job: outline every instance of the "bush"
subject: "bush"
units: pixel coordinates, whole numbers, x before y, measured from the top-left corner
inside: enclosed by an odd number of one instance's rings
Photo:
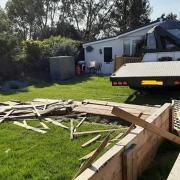
[[[26,78],[33,75],[37,79],[41,74],[41,77],[48,77],[49,73],[49,57],[56,56],[75,56],[75,57],[79,55],[80,43],[81,42],[65,38],[59,36],[55,37],[51,37],[42,41],[38,40],[29,40],[18,43],[18,40],[12,36],[8,35],[0,34],[0,65],[1,63],[0,70],[0,80],[15,79],[19,79]]]
[[[80,42],[78,41],[73,40],[66,38],[60,37],[62,36],[58,36],[56,37],[52,37],[46,40],[43,40],[49,45],[50,49],[50,55],[53,56],[77,56],[79,54]]]
[[[17,72],[16,74],[15,56],[17,52],[17,50],[18,42],[16,38],[10,35],[6,34],[0,34],[0,80],[9,79],[16,76]]]
[[[18,68],[21,72],[23,68],[23,70],[25,75],[29,75],[36,74],[34,75],[43,74],[48,75],[49,73],[49,57],[56,56],[75,56],[75,57],[79,55],[80,42],[58,36],[56,37],[51,37],[47,39],[41,41],[39,40],[35,40],[37,41],[31,40],[23,41],[21,45],[21,51],[17,54]]]

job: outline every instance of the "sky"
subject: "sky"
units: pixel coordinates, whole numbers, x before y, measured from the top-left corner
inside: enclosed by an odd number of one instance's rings
[[[152,20],[156,20],[159,17],[164,13],[167,14],[171,12],[172,12],[176,14],[180,17],[180,0],[150,0],[151,5],[153,12],[152,10],[151,18]],[[5,6],[5,2],[6,4],[7,0],[0,0],[0,6],[4,8]]]
[[[153,10],[151,15],[151,19],[154,20],[155,20],[159,17],[164,13],[167,14],[171,12],[175,13],[176,14],[180,17],[180,0],[150,0],[150,4],[151,4]]]

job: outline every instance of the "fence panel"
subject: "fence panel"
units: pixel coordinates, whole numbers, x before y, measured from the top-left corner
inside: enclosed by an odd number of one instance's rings
[[[115,71],[116,71],[122,66],[127,63],[133,63],[142,62],[142,57],[116,57],[115,60]]]

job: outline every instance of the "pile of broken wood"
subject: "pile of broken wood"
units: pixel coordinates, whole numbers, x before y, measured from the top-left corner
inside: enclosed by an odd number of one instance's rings
[[[39,99],[38,99],[35,99],[31,102],[23,103],[19,101],[11,101],[0,103],[0,122],[2,122],[7,119],[25,119],[38,117],[45,116],[52,116],[50,115],[57,116],[66,114],[71,111],[72,111],[72,109],[75,105],[73,101],[71,100],[66,101],[60,100]]]
[[[49,118],[49,117],[54,116],[58,117],[60,116],[67,115],[71,113],[73,108],[77,105],[75,102],[71,100],[66,101],[60,100],[40,99],[35,99],[31,102],[29,102],[23,103],[19,101],[11,101],[0,103],[0,123],[4,122],[5,121],[13,121],[14,124],[25,128],[31,130],[44,134],[47,132],[45,130],[49,129],[47,125],[41,121],[40,121],[41,127],[42,125],[43,130],[40,128],[36,128],[31,126],[27,124],[27,120],[40,120],[47,118],[45,120],[54,124],[62,127],[66,129],[70,129],[67,127],[59,122]]]
[[[30,130],[44,134],[46,133],[49,128],[48,127],[42,120],[44,120],[65,129],[70,130],[70,139],[73,139],[74,136],[78,136],[101,133],[109,132],[113,132],[119,129],[117,129],[89,131],[83,132],[77,132],[77,130],[83,123],[86,119],[86,117],[87,113],[77,112],[73,112],[73,109],[82,105],[82,102],[79,102],[71,100],[66,101],[62,100],[40,99],[35,99],[31,102],[29,102],[23,103],[19,101],[11,101],[0,103],[0,123],[5,122],[13,121],[13,124],[20,126],[29,130]],[[36,128],[29,125],[28,124],[29,119],[30,120],[39,120],[40,124],[43,128]],[[64,119],[68,119],[70,122],[70,127],[68,127],[61,123]],[[75,127],[73,122],[74,118],[78,119],[82,119],[81,120]]]

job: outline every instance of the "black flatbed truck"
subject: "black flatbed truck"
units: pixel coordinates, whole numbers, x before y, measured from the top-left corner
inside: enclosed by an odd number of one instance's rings
[[[180,61],[169,61],[165,62],[150,62],[132,63],[126,64],[124,65],[111,76],[110,79],[112,82],[112,86],[128,86],[133,89],[138,89],[159,88],[175,88],[180,87]]]

